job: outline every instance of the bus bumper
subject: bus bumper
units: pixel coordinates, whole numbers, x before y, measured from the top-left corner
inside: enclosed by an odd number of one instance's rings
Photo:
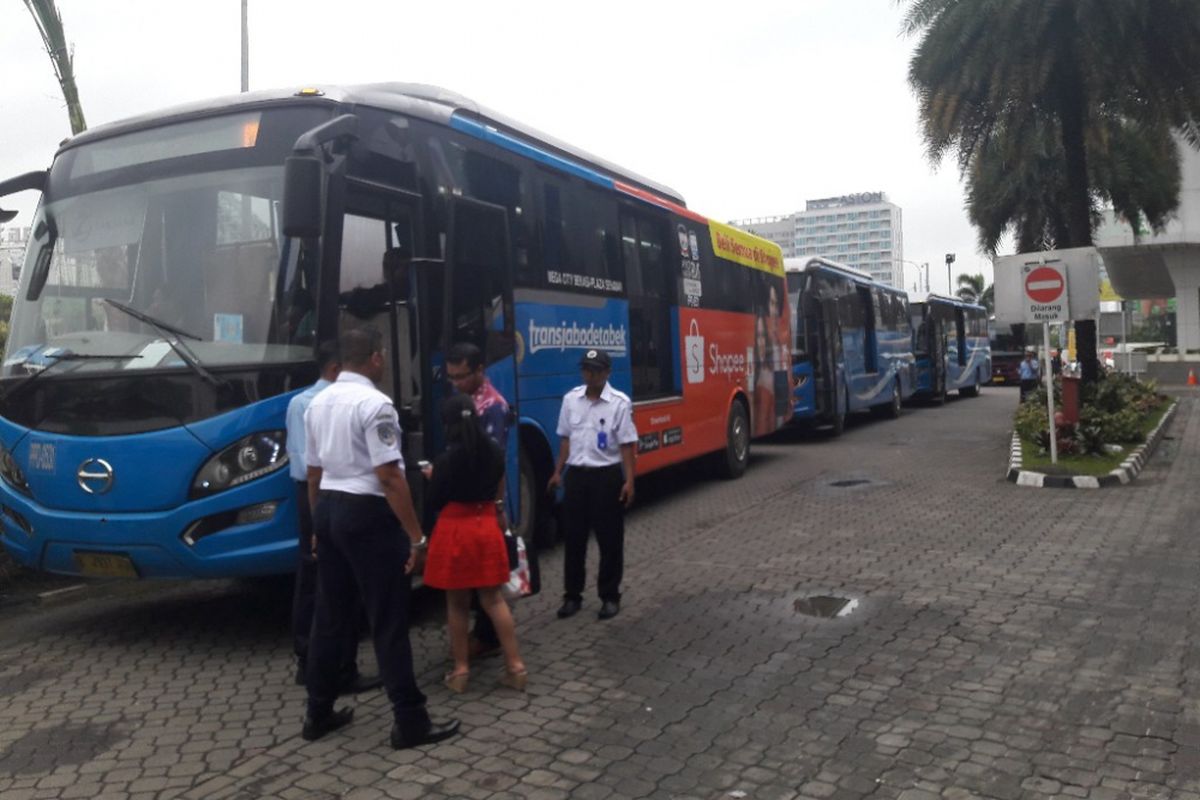
[[[85,513],[50,509],[0,483],[0,544],[23,566],[55,573],[93,577],[160,578],[171,579],[243,577],[284,573],[295,570],[297,554],[297,514],[294,484],[286,468],[257,481],[165,511],[129,513]]]

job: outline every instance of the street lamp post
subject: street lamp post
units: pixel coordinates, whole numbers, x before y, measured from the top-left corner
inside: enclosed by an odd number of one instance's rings
[[[945,256],[945,261],[947,269],[947,296],[953,296],[953,289],[951,275],[951,265],[955,262],[956,258],[955,253],[947,253]]]
[[[897,259],[903,264],[909,264],[923,271],[924,287],[924,291],[928,293],[930,291],[929,282],[929,262],[924,262],[920,263],[907,259]]]

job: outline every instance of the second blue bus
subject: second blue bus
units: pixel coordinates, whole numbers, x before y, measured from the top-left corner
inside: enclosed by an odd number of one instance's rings
[[[916,389],[912,333],[906,292],[873,279],[869,274],[824,258],[785,259],[790,306],[793,313],[793,418],[796,422],[828,425],[839,435],[849,414],[867,409],[892,417],[899,417],[902,403],[912,397]]]

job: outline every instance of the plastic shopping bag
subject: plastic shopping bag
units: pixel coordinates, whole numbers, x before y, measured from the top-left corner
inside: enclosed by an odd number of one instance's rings
[[[502,587],[502,592],[507,599],[514,600],[531,594],[530,574],[528,557],[524,542],[519,537],[511,536],[515,541],[517,553],[517,566],[511,570],[509,580]]]

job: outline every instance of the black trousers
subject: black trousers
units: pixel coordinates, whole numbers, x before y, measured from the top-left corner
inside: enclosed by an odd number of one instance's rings
[[[307,482],[295,481],[299,526],[299,546],[292,607],[292,624],[294,653],[303,667],[307,662],[316,599],[317,579],[317,563],[312,554],[312,541],[314,534],[314,520],[308,501]],[[361,631],[362,610],[356,594],[356,622],[344,645],[345,649],[340,669],[340,681],[352,681],[357,674],[357,646]]]
[[[1037,390],[1039,383],[1039,379],[1020,379],[1020,400],[1024,400],[1029,394],[1034,392]]]
[[[619,600],[623,568],[624,508],[620,501],[620,491],[625,479],[620,464],[602,468],[568,467],[564,485],[565,543],[564,568],[564,597],[580,601],[586,581],[586,562],[588,535],[594,531],[600,553],[598,593],[601,600]]]
[[[355,623],[355,596],[360,596],[367,614],[381,675],[397,724],[407,737],[420,737],[431,725],[425,706],[426,699],[416,685],[408,629],[411,578],[403,572],[412,545],[383,497],[329,492],[323,494],[314,515],[316,524],[318,587],[307,674],[309,716],[319,717],[330,712],[336,699],[338,672],[343,642]]]

